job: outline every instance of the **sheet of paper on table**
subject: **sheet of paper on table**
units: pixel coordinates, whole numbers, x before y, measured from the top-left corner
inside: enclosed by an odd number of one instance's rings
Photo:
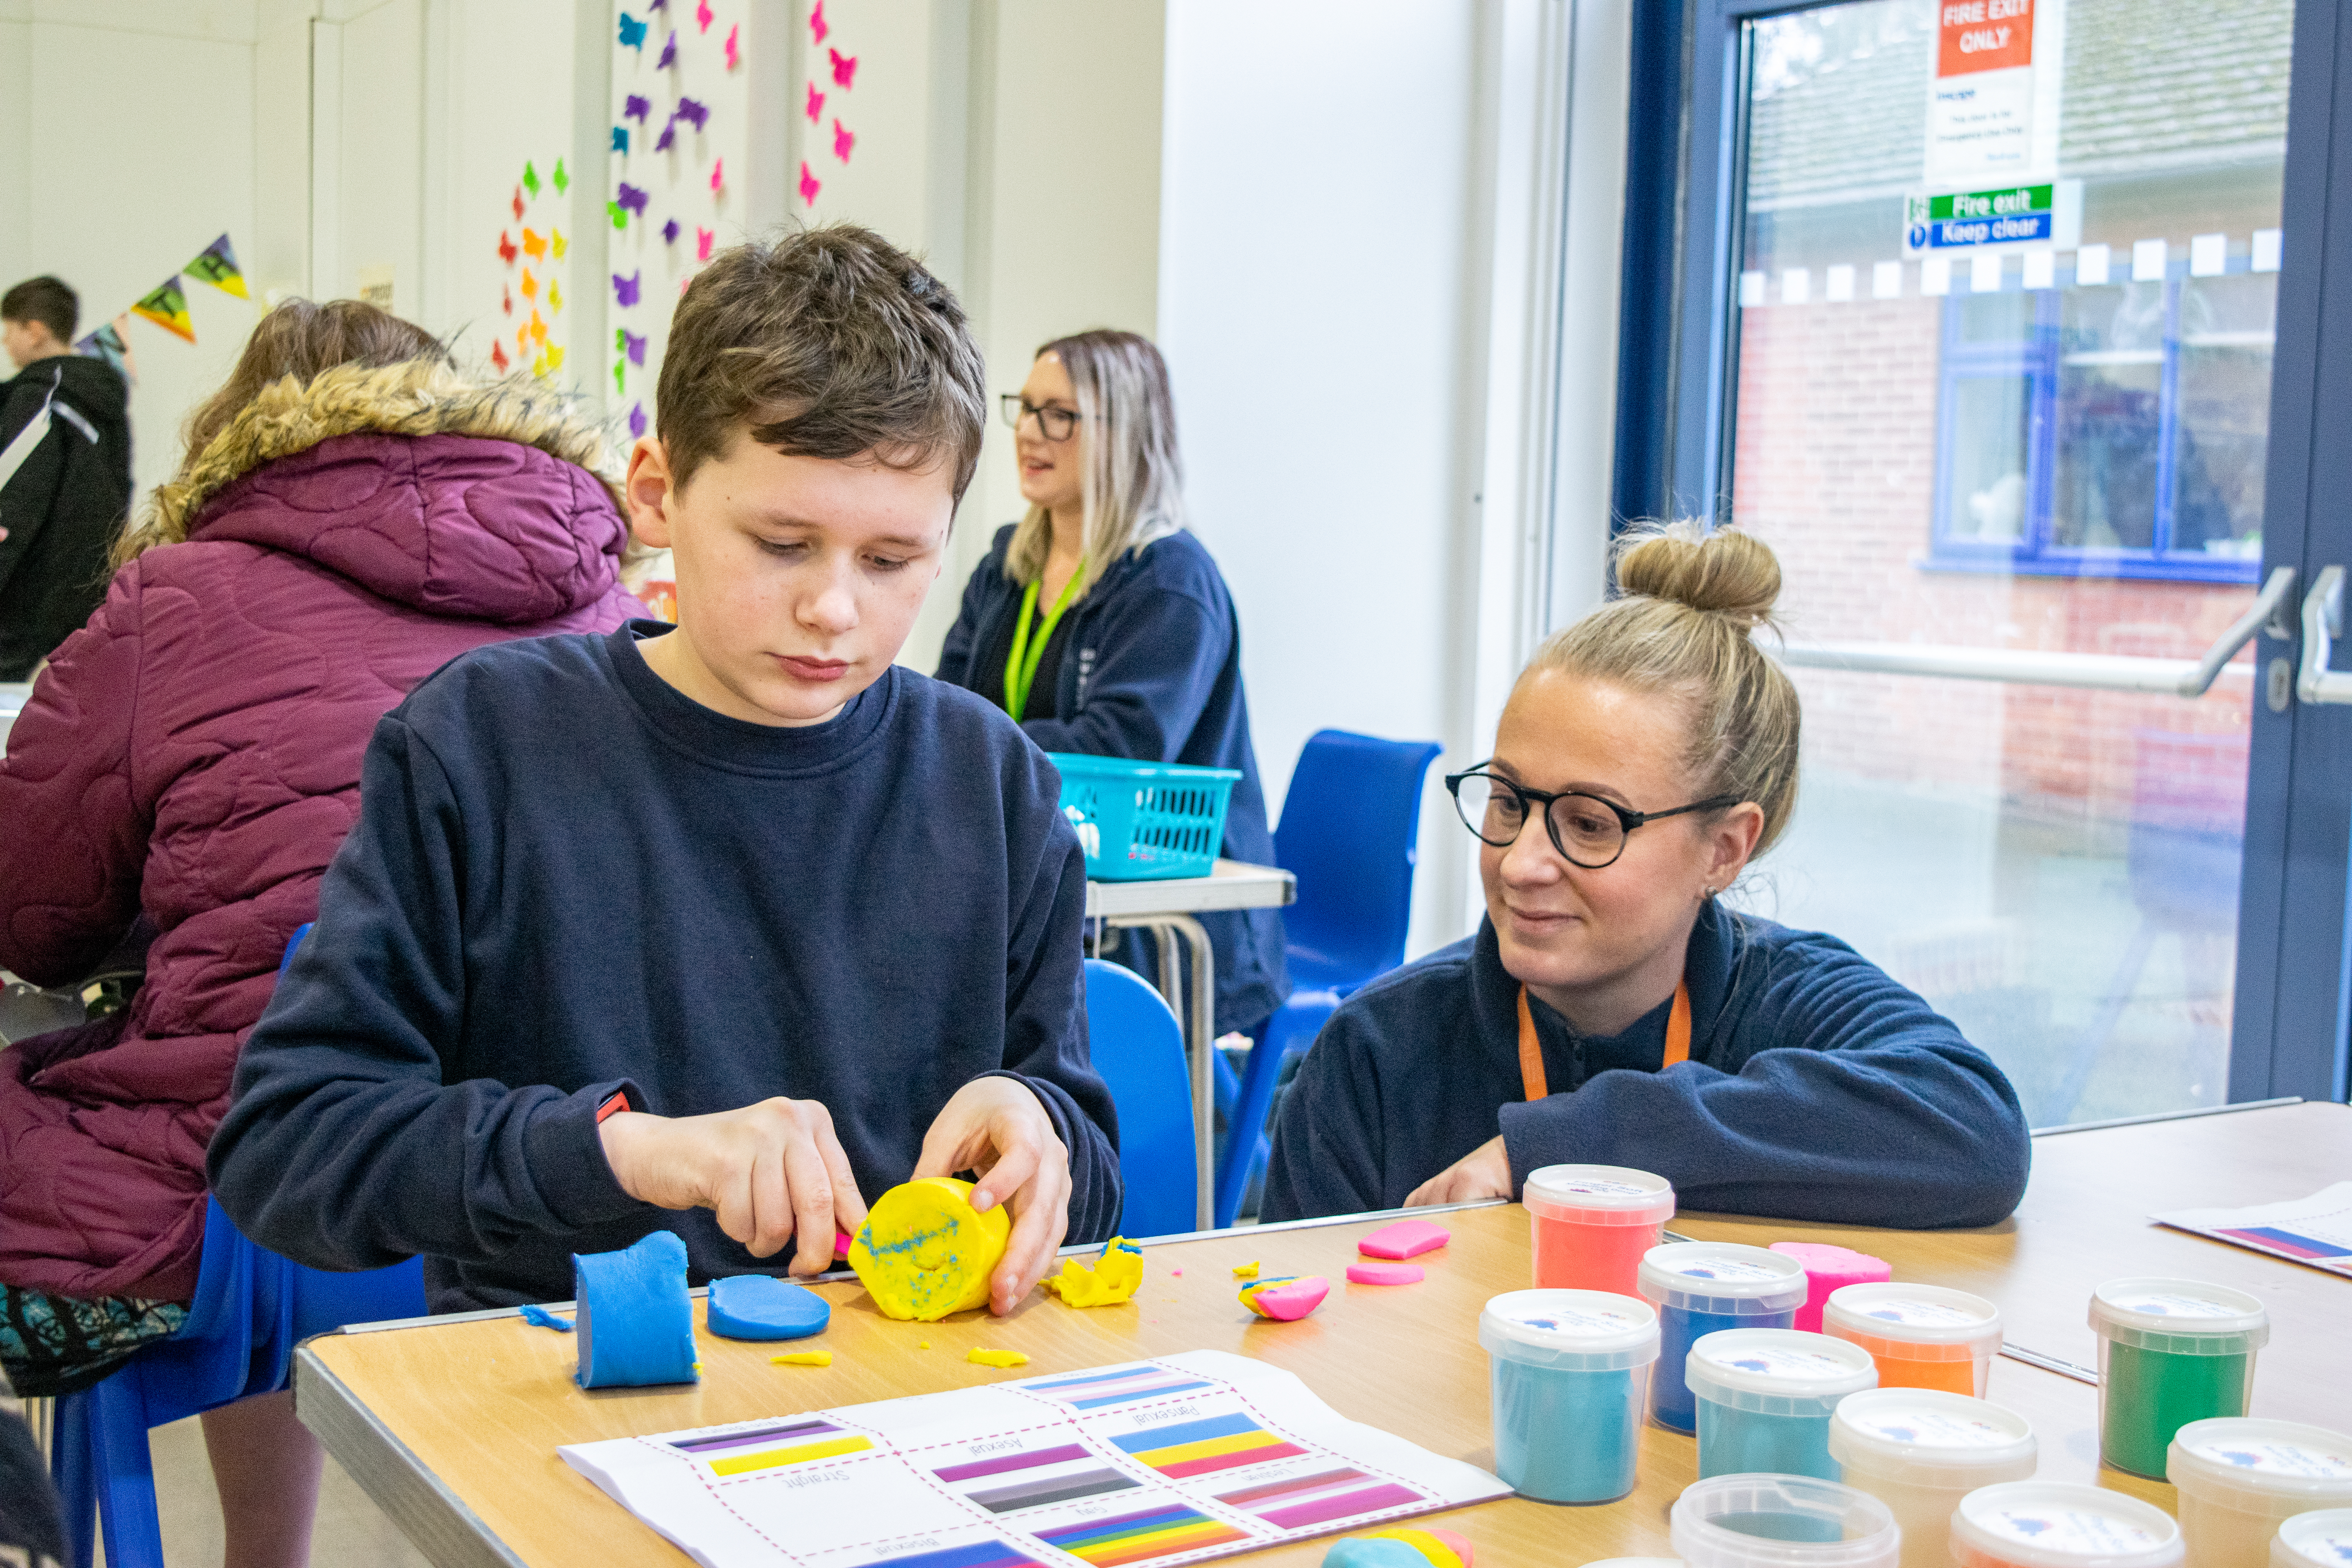
[[[1144,1563],[1164,1568],[1507,1495],[1495,1476],[1334,1414],[1293,1374],[1226,1352],[1199,1351],[1146,1361],[788,1416],[559,1448],[565,1461],[708,1568],[792,1563],[807,1568],[1049,1568],[1076,1562],[1097,1568]]]
[[[2338,1183],[2301,1200],[2233,1209],[2213,1208],[2185,1209],[2150,1215],[2156,1222],[2352,1278],[2352,1181]]]

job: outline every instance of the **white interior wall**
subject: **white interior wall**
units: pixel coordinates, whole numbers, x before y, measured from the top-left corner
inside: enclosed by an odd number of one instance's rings
[[[28,0],[0,13],[0,113],[16,117],[6,138],[8,174],[0,183],[0,228],[7,284],[45,271],[64,279],[82,298],[82,333],[126,310],[223,233],[249,233],[255,210],[253,84],[257,5],[194,0]],[[134,476],[142,489],[167,476],[178,459],[178,426],[187,408],[226,377],[256,313],[254,306],[193,282],[186,287],[195,345],[137,318],[125,329],[140,374],[131,395]]]

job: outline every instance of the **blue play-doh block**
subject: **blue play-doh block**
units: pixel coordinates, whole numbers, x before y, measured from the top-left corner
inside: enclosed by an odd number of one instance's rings
[[[829,1323],[830,1304],[821,1296],[794,1282],[763,1274],[717,1279],[709,1285],[707,1322],[713,1333],[740,1340],[771,1341],[803,1338],[822,1332]]]
[[[578,1363],[575,1377],[582,1387],[640,1386],[698,1381],[684,1242],[672,1232],[658,1229],[626,1249],[593,1255],[574,1255]]]

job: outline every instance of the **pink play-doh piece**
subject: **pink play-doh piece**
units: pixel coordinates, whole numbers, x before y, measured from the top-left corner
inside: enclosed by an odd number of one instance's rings
[[[1891,1279],[1891,1267],[1885,1260],[1835,1245],[1792,1242],[1771,1243],[1770,1249],[1797,1258],[1805,1268],[1809,1285],[1808,1300],[1794,1312],[1793,1328],[1806,1332],[1822,1332],[1822,1309],[1831,1292],[1850,1284],[1883,1282]]]
[[[854,1238],[849,1233],[837,1230],[835,1252],[835,1259],[845,1259],[848,1256]]]
[[[1328,1281],[1322,1277],[1311,1276],[1300,1278],[1284,1278],[1250,1282],[1240,1293],[1241,1301],[1258,1316],[1279,1321],[1295,1321],[1306,1317],[1323,1302],[1328,1292]]]
[[[1401,1260],[1447,1246],[1451,1238],[1450,1229],[1426,1220],[1414,1219],[1397,1222],[1375,1231],[1359,1240],[1359,1252],[1368,1257]]]
[[[1392,1262],[1360,1262],[1349,1266],[1346,1272],[1347,1279],[1355,1283],[1381,1286],[1404,1285],[1423,1281],[1426,1272],[1418,1265]]]

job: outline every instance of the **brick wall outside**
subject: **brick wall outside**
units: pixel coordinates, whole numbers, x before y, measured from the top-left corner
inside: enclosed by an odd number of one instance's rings
[[[1733,520],[1773,545],[1785,571],[1782,604],[1790,641],[1899,641],[2174,658],[2196,656],[2245,608],[2253,592],[2245,586],[1969,574],[1925,570],[1934,500],[1940,300],[1912,299],[1751,308],[1741,316]],[[2244,655],[2239,668],[2197,701],[2067,689],[1804,670],[1794,672],[1805,702],[1809,765],[1916,788],[1997,789],[2013,806],[2037,817],[2114,824],[2154,817],[2179,827],[2231,827],[2242,819],[2252,689]]]

